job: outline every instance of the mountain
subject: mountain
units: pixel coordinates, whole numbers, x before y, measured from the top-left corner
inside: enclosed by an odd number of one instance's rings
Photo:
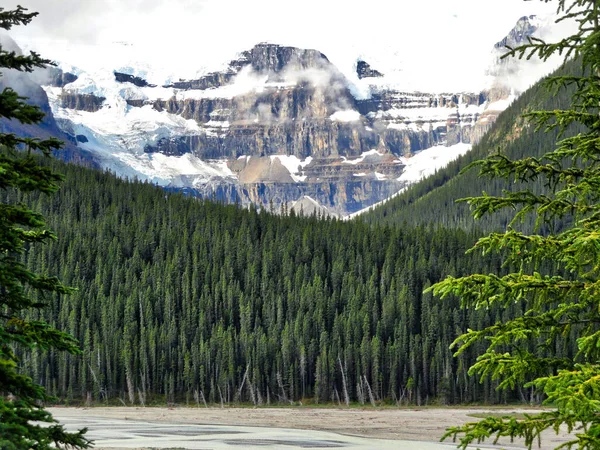
[[[38,106],[46,114],[41,124],[23,124],[16,120],[0,120],[0,132],[7,133],[13,133],[20,136],[44,139],[55,137],[63,141],[64,145],[63,149],[57,152],[57,156],[66,161],[93,167],[100,167],[95,164],[93,154],[83,149],[78,148],[76,138],[62,131],[55,119],[46,93],[40,84],[47,84],[59,86],[74,81],[74,77],[69,74],[65,74],[59,69],[52,68],[45,70],[37,70],[32,74],[28,74],[14,70],[5,70],[0,77],[0,90],[10,87],[16,90],[20,95],[28,98],[28,102]],[[15,41],[6,35],[0,34],[0,45],[7,51],[15,52],[18,56],[23,53]]]
[[[471,163],[499,151],[510,158],[539,157],[554,147],[558,137],[558,130],[552,130],[546,133],[538,132],[521,117],[522,112],[540,109],[552,110],[569,108],[574,88],[564,89],[556,93],[551,93],[539,82],[525,92],[499,116],[493,129],[468,153],[460,157],[435,173],[414,184],[398,195],[360,215],[360,219],[371,223],[391,225],[421,225],[433,223],[451,228],[480,229],[487,231],[504,230],[515,212],[501,211],[476,222],[472,218],[467,203],[456,203],[456,199],[479,196],[484,192],[490,195],[500,195],[504,191],[529,189],[540,194],[549,188],[538,181],[525,184],[496,179],[479,178],[477,169],[463,170]],[[559,76],[578,76],[581,69],[578,61],[571,60],[553,74]],[[535,224],[529,218],[523,223],[514,224],[515,228],[524,227],[531,230]],[[565,136],[578,131],[578,129],[568,129]],[[560,228],[561,224],[556,222],[555,229]]]
[[[294,204],[317,203],[320,210],[335,215],[347,215],[384,200],[469,149],[485,135],[500,112],[508,106],[517,93],[507,81],[507,74],[520,71],[508,63],[496,61],[500,46],[539,32],[541,21],[532,17],[521,19],[514,30],[490,52],[489,84],[469,92],[441,93],[406,92],[385,73],[362,58],[357,58],[354,74],[343,73],[322,53],[317,50],[263,43],[241,53],[218,71],[205,72],[190,78],[167,76],[140,63],[95,65],[83,60],[80,68],[58,61],[61,75],[42,82],[58,126],[79,148],[91,153],[100,166],[125,177],[137,177],[166,187],[184,190],[193,195],[233,203],[292,208]],[[119,50],[127,44],[113,44]],[[412,158],[421,151],[417,162]]]

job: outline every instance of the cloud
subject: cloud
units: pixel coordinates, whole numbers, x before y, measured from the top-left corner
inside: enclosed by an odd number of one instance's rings
[[[484,72],[487,61],[482,61],[480,55],[488,53],[495,43],[507,34],[520,16],[553,11],[556,6],[538,1],[508,0],[418,0],[304,0],[300,3],[277,0],[17,0],[30,9],[39,11],[40,15],[32,24],[14,32],[18,42],[37,39],[36,47],[45,56],[59,60],[71,54],[58,54],[60,46],[50,41],[63,40],[73,43],[89,45],[122,41],[134,43],[136,60],[158,60],[182,77],[191,76],[195,69],[216,70],[236,54],[262,41],[321,50],[346,75],[352,74],[357,57],[362,56],[376,69],[406,84],[407,89],[419,87],[413,83],[437,82],[436,77],[467,85]],[[450,74],[448,67],[460,69],[460,73]]]
[[[66,39],[94,43],[101,37],[112,34],[119,35],[124,31],[141,28],[143,35],[152,31],[143,26],[154,18],[167,21],[174,18],[176,14],[187,12],[195,15],[202,7],[204,1],[175,0],[171,1],[159,0],[43,0],[22,0],[16,1],[10,0],[4,8],[10,9],[21,3],[31,12],[38,12],[39,16],[28,27],[32,34],[46,36],[55,39]],[[174,13],[165,15],[165,10]]]
[[[496,34],[500,39],[507,27],[522,15],[554,9],[542,2],[525,2],[521,0],[422,0],[415,2],[384,0],[305,0],[301,2],[283,2],[279,0],[88,0],[9,0],[6,9],[21,3],[32,11],[38,11],[40,15],[31,26],[37,32],[56,38],[80,39],[93,41],[107,34],[137,36],[151,40],[195,37],[195,45],[227,45],[231,42],[246,38],[253,40],[291,40],[318,43],[335,37],[351,43],[400,39],[412,36],[416,41],[435,40],[442,46],[448,46],[446,31],[464,35],[462,28],[468,25],[473,31],[470,44],[477,45],[479,35]]]

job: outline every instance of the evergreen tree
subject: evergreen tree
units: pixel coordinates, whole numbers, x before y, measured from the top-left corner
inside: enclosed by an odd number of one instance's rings
[[[55,448],[79,447],[88,448],[89,441],[84,437],[85,430],[75,433],[67,433],[42,406],[50,398],[42,387],[21,373],[20,360],[15,353],[15,347],[25,347],[31,349],[56,349],[75,354],[79,351],[75,340],[69,335],[51,327],[42,321],[28,319],[25,314],[34,309],[42,308],[55,297],[71,292],[56,278],[38,274],[28,270],[21,260],[23,254],[30,245],[54,239],[54,235],[44,228],[44,217],[22,204],[0,203],[0,448],[8,450],[48,449]],[[48,194],[56,191],[61,177],[48,168],[40,166],[31,153],[37,151],[48,157],[61,146],[60,140],[52,139],[43,140],[19,137],[13,134],[0,134],[0,188],[5,191],[40,192]],[[24,98],[10,88],[5,88],[0,95],[0,119],[5,120],[17,120],[25,124],[39,123],[43,117],[42,110],[26,103]],[[25,56],[5,51],[0,46],[0,68],[29,72],[36,68],[41,68],[51,63],[35,53]],[[13,10],[0,9],[0,28],[9,30],[13,25],[27,25],[37,13],[28,13],[20,6]],[[51,426],[41,426],[32,422],[48,422]]]
[[[564,426],[574,432],[574,439],[560,448],[600,449],[600,120],[599,116],[600,94],[600,0],[558,0],[561,20],[577,20],[579,32],[553,45],[536,39],[508,52],[519,57],[537,55],[545,59],[557,52],[573,57],[582,64],[582,76],[551,77],[547,83],[551,90],[575,85],[576,90],[569,109],[541,110],[526,114],[525,118],[540,129],[557,130],[562,134],[555,146],[539,158],[529,157],[513,160],[499,153],[477,163],[481,175],[528,183],[542,182],[549,188],[543,196],[532,189],[468,198],[475,218],[507,208],[518,211],[504,233],[493,233],[478,241],[471,251],[502,254],[506,265],[514,265],[517,269],[506,275],[475,274],[460,278],[450,277],[432,287],[433,292],[441,297],[458,296],[464,308],[487,309],[492,306],[512,307],[516,304],[522,306],[524,313],[483,328],[468,331],[455,341],[460,355],[484,343],[484,350],[468,371],[485,381],[496,380],[500,389],[522,386],[535,389],[544,396],[552,411],[528,415],[523,421],[512,418],[490,418],[450,429],[445,437],[459,435],[462,449],[471,443],[504,436],[521,437],[530,448],[539,441],[542,430]],[[536,218],[537,230],[532,234],[526,234],[512,227],[529,213]],[[542,233],[543,226],[550,227],[557,219],[570,224],[558,232]],[[562,350],[571,342],[576,341],[578,351],[572,356]],[[565,137],[565,133],[576,126],[583,131]]]

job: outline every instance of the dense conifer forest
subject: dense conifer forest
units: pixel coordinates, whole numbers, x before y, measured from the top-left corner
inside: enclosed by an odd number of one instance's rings
[[[554,134],[533,133],[517,116],[535,102],[548,106],[562,102],[566,96],[543,96],[537,85],[512,105],[474,151],[362,219],[349,222],[317,217],[282,216],[189,198],[145,183],[122,181],[113,175],[54,161],[52,166],[67,177],[61,189],[53,196],[4,192],[2,201],[22,201],[43,214],[60,239],[52,244],[27,251],[26,262],[35,271],[58,276],[63,282],[79,289],[76,294],[49,299],[44,318],[79,339],[83,355],[36,351],[22,355],[22,364],[35,380],[66,402],[105,402],[133,404],[170,403],[250,403],[255,405],[301,403],[413,404],[528,401],[530,393],[520,390],[497,392],[494,383],[469,377],[466,372],[481,348],[474,347],[460,358],[453,358],[449,345],[461,333],[522,314],[519,308],[460,310],[456,299],[437,300],[422,291],[448,275],[459,276],[472,273],[501,273],[512,268],[500,266],[499,259],[466,252],[487,229],[506,227],[504,215],[475,227],[465,205],[454,206],[455,198],[505,188],[503,182],[479,180],[473,171],[459,175],[460,168],[498,148],[510,155],[536,154],[554,144]],[[560,355],[573,356],[574,347],[555,349]]]
[[[168,194],[149,184],[127,182],[105,173],[56,162],[52,164],[67,177],[61,190],[51,197],[35,195],[10,199],[25,202],[44,214],[59,237],[56,243],[27,252],[27,263],[37,271],[59,276],[66,284],[79,288],[74,295],[51,299],[45,319],[75,336],[82,344],[83,356],[39,351],[23,355],[23,363],[33,378],[65,401],[122,401],[126,403],[175,402],[242,402],[260,404],[299,402],[404,402],[419,403],[494,402],[526,397],[524,391],[501,397],[492,385],[466,376],[473,355],[455,360],[448,346],[460,332],[514,315],[520,311],[460,311],[456,301],[441,301],[421,292],[444,275],[502,271],[496,262],[480,255],[463,253],[478,239],[476,233],[432,227],[391,228],[312,217],[280,216]]]

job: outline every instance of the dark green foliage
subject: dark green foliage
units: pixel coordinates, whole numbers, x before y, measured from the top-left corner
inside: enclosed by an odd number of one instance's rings
[[[544,58],[556,52],[573,54],[582,67],[578,75],[552,77],[544,84],[551,89],[572,88],[569,104],[561,109],[527,111],[522,119],[538,133],[552,134],[554,141],[539,154],[511,158],[499,152],[471,165],[479,168],[480,175],[509,183],[520,182],[516,189],[464,199],[471,207],[475,218],[506,209],[510,210],[511,220],[502,233],[492,233],[478,241],[470,252],[500,255],[504,266],[516,268],[506,274],[478,273],[462,277],[450,276],[428,289],[443,298],[460,298],[462,307],[471,310],[493,307],[509,308],[519,304],[525,311],[522,316],[469,330],[456,338],[457,355],[483,345],[476,362],[469,370],[469,374],[499,383],[499,389],[513,389],[518,385],[533,389],[544,397],[550,411],[528,415],[524,419],[492,418],[451,428],[445,436],[460,437],[460,447],[506,436],[523,438],[529,449],[538,443],[544,430],[566,428],[574,438],[557,448],[600,449],[600,299],[599,295],[600,255],[600,45],[600,0],[559,0],[559,9],[565,19],[576,19],[580,31],[556,44],[547,44],[537,39],[522,47],[512,50],[510,54],[537,54]],[[525,233],[512,227],[528,216],[532,217],[533,227]],[[577,345],[577,353],[572,357],[562,354],[562,348]],[[558,222],[561,228],[551,227]]]
[[[62,239],[26,253],[27,267],[51,271],[79,289],[77,293],[53,303],[46,320],[71,332],[83,345],[83,356],[36,352],[23,357],[30,374],[58,397],[83,402],[88,396],[97,401],[121,398],[128,403],[154,400],[196,403],[195,390],[211,402],[253,402],[320,401],[344,401],[342,366],[350,400],[370,403],[369,388],[375,400],[426,402],[492,402],[529,397],[523,390],[497,394],[494,383],[482,385],[465,375],[474,355],[468,351],[463,360],[455,360],[448,349],[456,334],[522,313],[519,308],[459,312],[457,302],[439,302],[421,291],[447,274],[458,276],[478,270],[496,271],[500,268],[490,257],[463,254],[479,237],[472,233],[422,228],[404,229],[374,228],[366,224],[273,215],[194,200],[141,183],[127,183],[111,175],[55,162],[54,170],[62,171],[67,179],[59,192],[50,198],[34,193],[12,199],[36,205]],[[571,355],[574,348],[565,348],[565,355]]]
[[[51,399],[43,388],[23,373],[23,362],[16,353],[38,352],[42,350],[64,351],[73,355],[79,352],[76,341],[69,335],[31,317],[32,311],[37,311],[61,295],[72,292],[55,277],[43,275],[47,270],[33,272],[21,261],[26,249],[37,243],[47,243],[56,237],[45,228],[44,216],[30,209],[25,202],[15,202],[15,194],[25,195],[29,193],[48,194],[55,192],[62,177],[46,167],[41,166],[31,152],[38,151],[47,157],[62,144],[54,139],[43,140],[19,137],[13,134],[0,134],[0,189],[4,202],[0,203],[0,448],[10,450],[44,449],[76,447],[88,447],[89,442],[84,436],[85,430],[75,433],[67,433],[41,405]],[[0,93],[0,120],[16,120],[28,124],[41,122],[43,115],[39,108],[26,104],[25,99],[8,87]],[[29,71],[36,67],[44,67],[48,62],[35,54],[20,56],[4,51],[0,48],[0,68]],[[14,25],[27,24],[36,14],[26,14],[22,7],[12,11],[0,10],[0,28],[9,29]],[[45,422],[50,425],[43,427],[33,421]]]

